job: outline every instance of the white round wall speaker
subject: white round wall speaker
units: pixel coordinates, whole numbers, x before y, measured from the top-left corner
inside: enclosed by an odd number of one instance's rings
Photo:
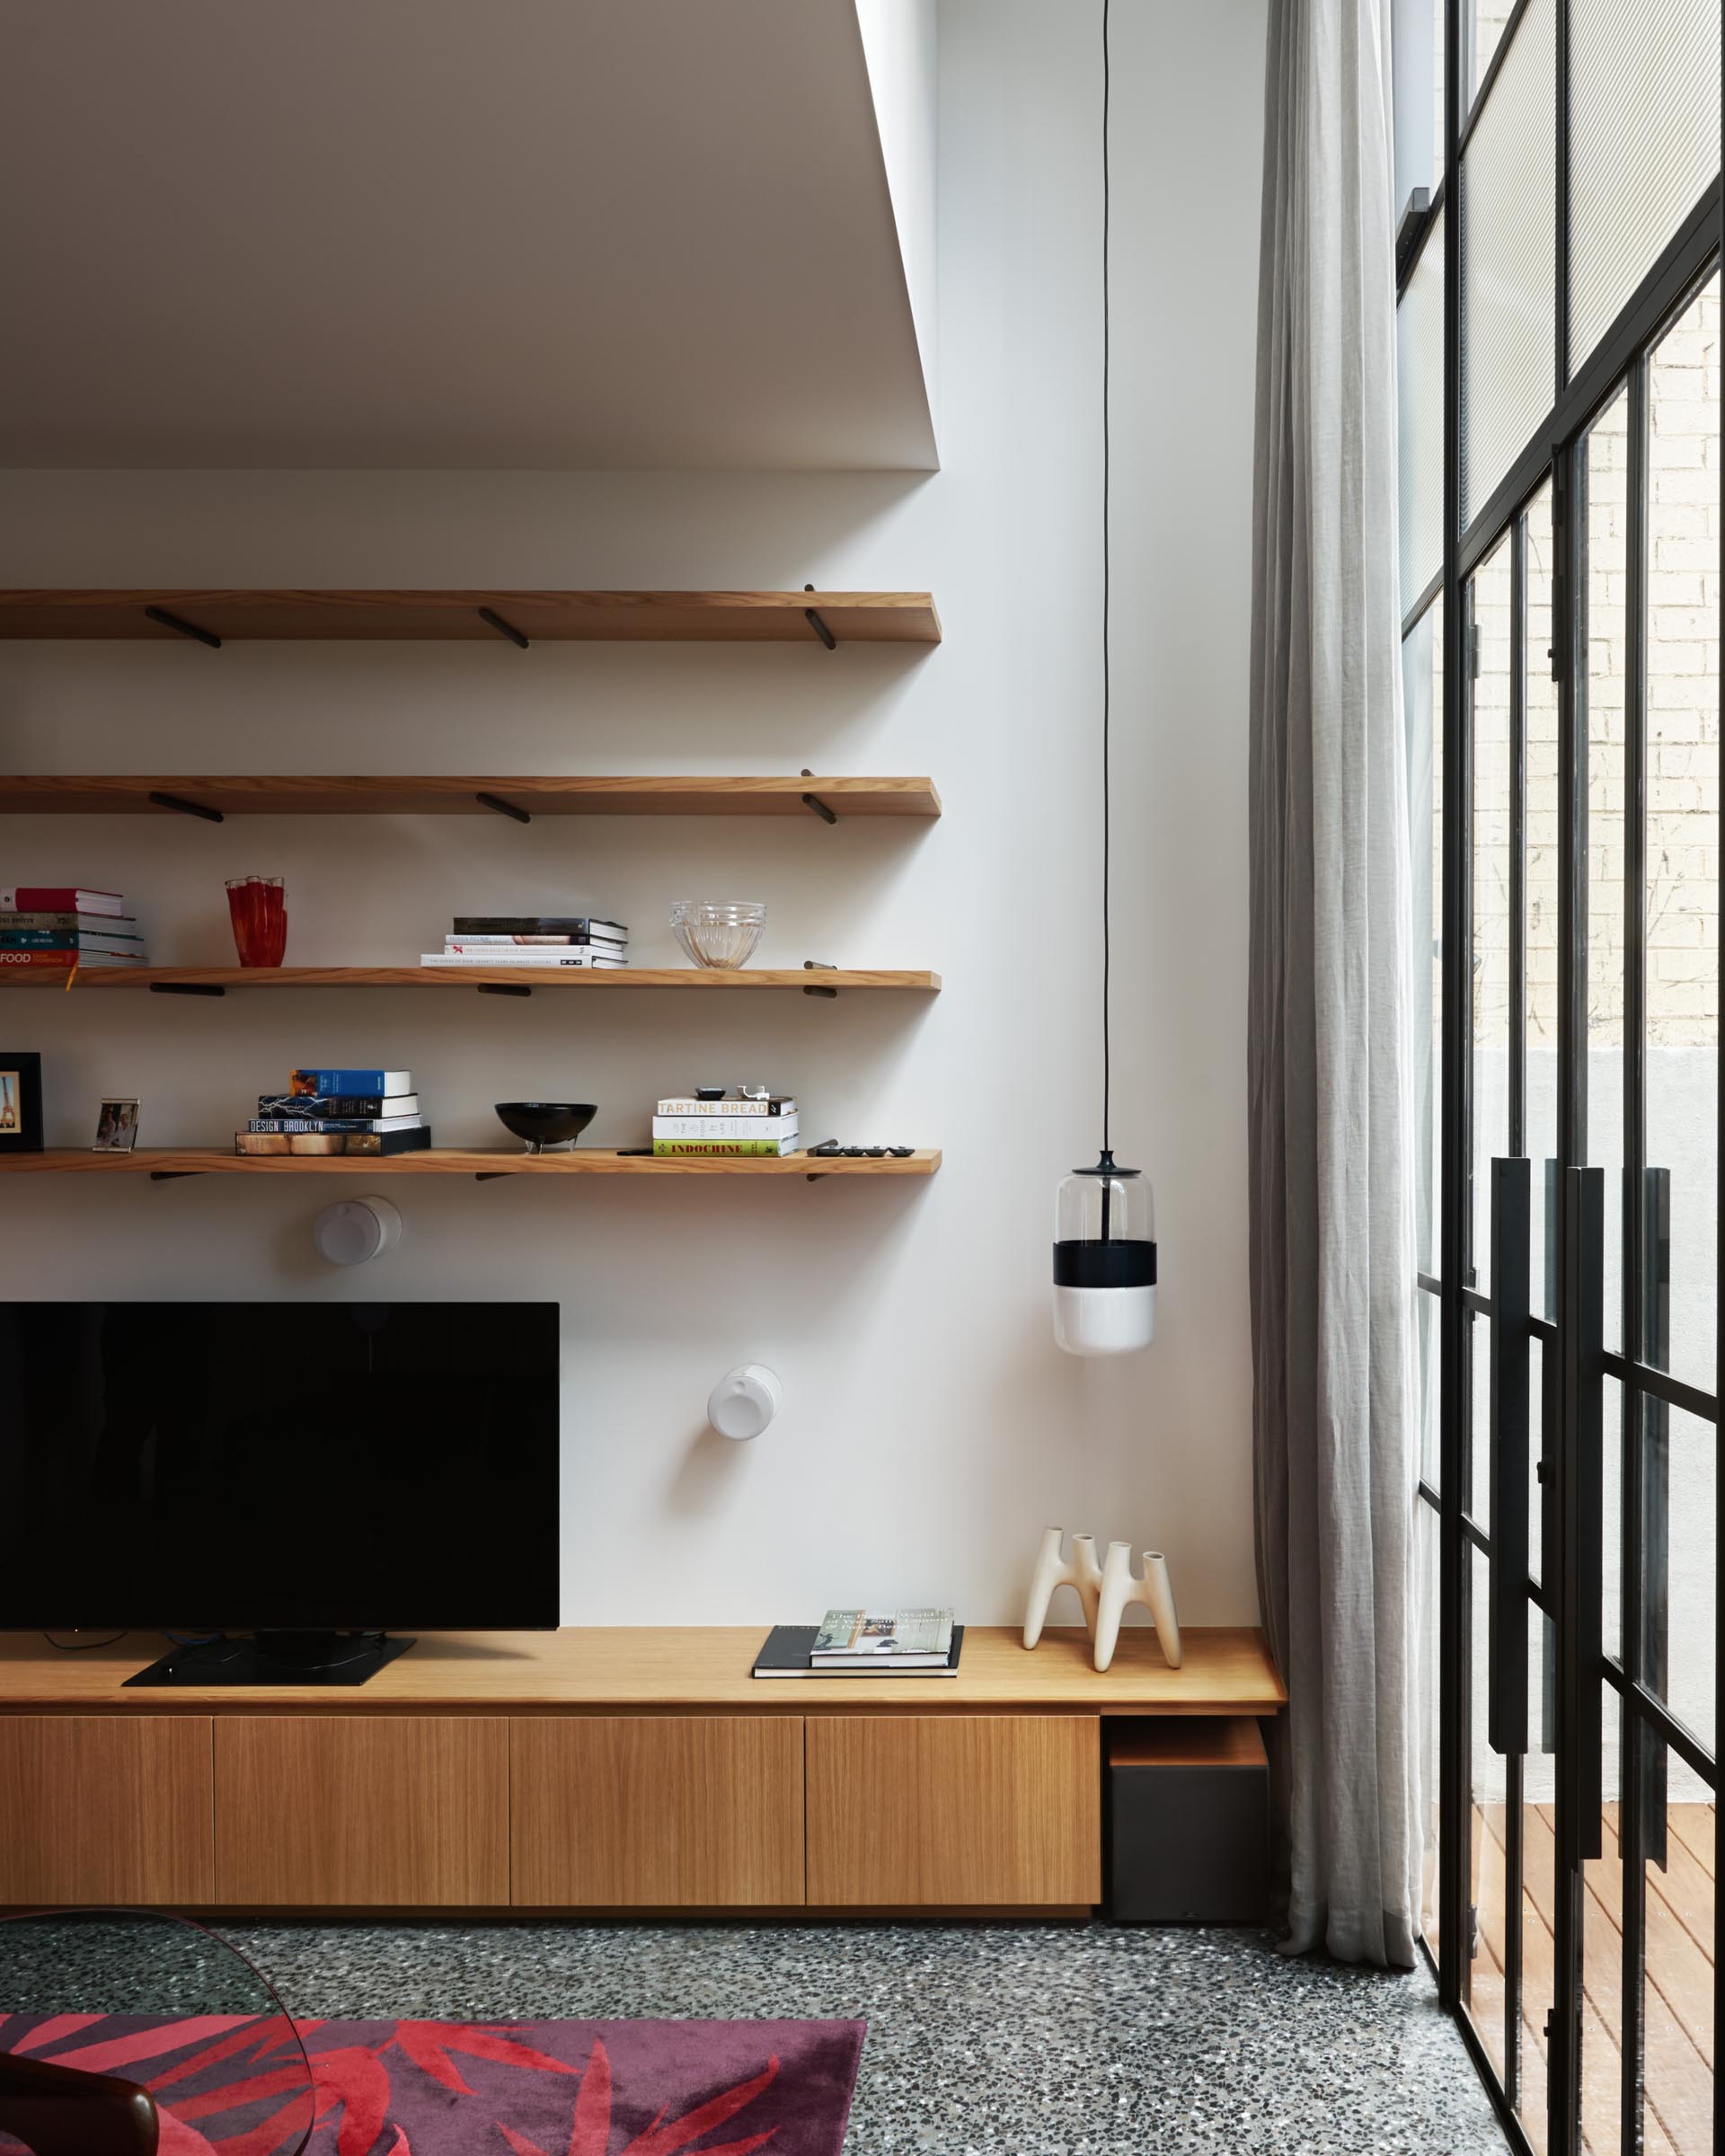
[[[783,1388],[775,1373],[764,1365],[753,1364],[731,1369],[714,1387],[708,1400],[708,1416],[712,1427],[725,1437],[739,1441],[756,1438],[769,1426],[783,1401]]]
[[[330,1204],[318,1213],[314,1224],[314,1239],[317,1250],[327,1261],[342,1266],[362,1265],[384,1254],[400,1242],[402,1218],[395,1206],[382,1197],[367,1196]]]

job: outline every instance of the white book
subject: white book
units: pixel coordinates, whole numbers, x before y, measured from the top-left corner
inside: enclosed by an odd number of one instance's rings
[[[798,1103],[793,1096],[777,1096],[764,1100],[732,1099],[707,1101],[691,1098],[661,1099],[656,1105],[656,1114],[662,1116],[717,1118],[753,1117],[790,1118],[794,1121]]]
[[[425,967],[474,968],[507,968],[531,969],[615,969],[626,967],[627,959],[601,955],[588,948],[540,949],[445,951],[421,954],[420,964]]]
[[[708,1118],[657,1115],[652,1119],[651,1135],[654,1139],[719,1144],[728,1141],[768,1142],[795,1138],[800,1128],[794,1110],[788,1118],[774,1118],[769,1125],[757,1120],[733,1127]]]

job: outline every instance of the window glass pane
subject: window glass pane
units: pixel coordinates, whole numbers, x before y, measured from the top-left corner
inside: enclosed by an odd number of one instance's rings
[[[1446,0],[1434,0],[1432,10],[1432,51],[1431,80],[1433,97],[1432,146],[1431,163],[1434,187],[1444,172],[1447,147],[1446,102]]]
[[[1627,557],[1626,536],[1627,394],[1621,390],[1597,419],[1582,446],[1580,484],[1585,561],[1580,590],[1586,667],[1578,688],[1585,701],[1587,768],[1588,977],[1586,1022],[1588,1059],[1587,1162],[1606,1170],[1604,1335],[1607,1347],[1621,1347],[1624,1059],[1623,1041],[1624,946],[1625,725]]]
[[[1645,2008],[1644,2147],[1694,2156],[1712,2151],[1714,1886],[1714,1807],[1712,1792],[1674,1755],[1665,1753],[1661,1761],[1670,1787],[1664,1864],[1644,1864],[1647,1899]],[[1657,1746],[1650,1734],[1642,1741]]]
[[[1462,440],[1464,523],[1472,518],[1487,500],[1552,403],[1554,393],[1554,251],[1555,247],[1554,0],[1531,0],[1462,159]]]
[[[1603,1777],[1605,1814],[1600,1858],[1584,1860],[1582,1929],[1583,1981],[1581,2012],[1581,2143],[1590,2156],[1614,2156],[1620,2147],[1622,2044],[1624,2027],[1623,1984],[1623,1869],[1614,1825],[1620,1798],[1621,1708],[1617,1693],[1602,1685]]]
[[[1717,1229],[1716,1177],[1720,991],[1719,623],[1720,509],[1720,280],[1716,272],[1651,353],[1650,373],[1646,769],[1646,1162],[1651,1173],[1646,1198],[1652,1294],[1643,1310],[1643,1358],[1711,1391],[1715,1383]]]
[[[1554,635],[1552,605],[1553,552],[1549,479],[1532,499],[1526,514],[1526,570],[1525,906],[1526,965],[1526,1150],[1531,1161],[1530,1303],[1534,1312],[1555,1317],[1555,1252],[1547,1237],[1548,1191],[1554,1191],[1559,1088],[1557,1055],[1561,794],[1559,786],[1557,685],[1552,676],[1552,650]]]
[[[1434,219],[1397,309],[1398,358],[1401,609],[1404,614],[1440,570],[1443,557],[1444,296],[1444,209]]]
[[[1507,1906],[1506,1854],[1508,1836],[1506,1760],[1490,1747],[1487,1736],[1489,1566],[1481,1551],[1471,1551],[1472,1650],[1470,1904],[1475,1913],[1478,1948],[1464,1967],[1470,2012],[1500,2081],[1505,2071]]]
[[[1712,1750],[1715,1745],[1716,1439],[1712,1424],[1647,1398],[1643,1442],[1645,1633],[1644,1666],[1648,1687],[1665,1699],[1673,1712]]]
[[[1468,103],[1473,103],[1494,58],[1514,6],[1514,0],[1464,0],[1464,34],[1469,38]]]
[[[1555,2000],[1555,1846],[1553,1831],[1555,1785],[1554,1729],[1545,1727],[1542,1661],[1546,1621],[1541,1610],[1528,1607],[1528,1749],[1524,1758],[1522,1807],[1522,1987],[1519,2043],[1521,2076],[1517,2113],[1536,2151],[1546,2145],[1546,2018]]]
[[[1471,579],[1472,619],[1477,654],[1472,685],[1473,742],[1472,872],[1473,1120],[1471,1259],[1476,1286],[1490,1293],[1491,1159],[1508,1153],[1509,1111],[1510,853],[1511,758],[1512,546],[1508,534]]]
[[[1439,1091],[1441,1073],[1442,773],[1442,599],[1422,615],[1402,644],[1412,888],[1411,948],[1414,954],[1416,1149],[1416,1251],[1419,1269],[1435,1277],[1439,1269]]]
[[[1438,1948],[1438,1831],[1440,1781],[1439,1676],[1439,1516],[1435,1508],[1421,1499],[1415,1504],[1420,1622],[1420,1798],[1423,1833],[1421,1917],[1422,1933],[1434,1956]]]
[[[1718,0],[1570,0],[1570,372],[1586,359],[1720,167],[1721,10]]]
[[[1403,675],[1411,844],[1414,1015],[1413,1023],[1415,1127],[1416,1270],[1436,1277],[1438,1272],[1438,1205],[1439,1167],[1440,970],[1437,961],[1442,888],[1441,840],[1442,605],[1439,599],[1421,618],[1403,642]],[[1432,1489],[1440,1488],[1439,1352],[1442,1312],[1437,1295],[1414,1289],[1420,1421],[1420,1474]]]
[[[1416,1287],[1420,1477],[1432,1491],[1441,1493],[1441,1444],[1439,1357],[1441,1336],[1441,1305],[1438,1295]]]

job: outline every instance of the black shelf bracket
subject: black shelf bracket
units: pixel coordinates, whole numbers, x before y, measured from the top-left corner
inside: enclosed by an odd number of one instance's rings
[[[199,819],[220,825],[225,821],[225,813],[164,791],[151,791],[146,798],[153,805]]]
[[[149,984],[150,993],[155,994],[212,997],[223,997],[226,992],[224,985],[214,984],[157,981]]]
[[[809,607],[803,610],[806,620],[827,650],[836,650],[836,639],[817,609]],[[805,584],[804,590],[811,593],[814,589],[813,584]]]
[[[530,639],[491,607],[482,606],[477,611],[482,621],[520,649],[525,650],[530,649]]]
[[[839,820],[836,813],[826,803],[811,793],[804,793],[800,797],[802,805],[829,825],[836,825]],[[805,778],[813,777],[813,773],[805,766],[799,774]]]
[[[523,825],[531,824],[531,813],[495,795],[486,792],[477,792],[474,798],[478,804],[486,808]]]
[[[146,618],[155,623],[215,649],[222,649],[222,639],[217,635],[157,605],[150,605],[142,609]]]
[[[476,984],[478,993],[501,996],[524,997],[530,996],[532,990],[530,986],[523,984]]]
[[[476,1171],[474,1177],[475,1183],[481,1183],[496,1180],[507,1180],[509,1171]]]
[[[836,987],[816,985],[804,985],[802,992],[805,995],[827,999],[836,999],[840,992]],[[837,970],[830,962],[804,960],[804,969],[808,971],[827,970]]]
[[[178,1180],[186,1180],[200,1174],[205,1171],[150,1171],[149,1180],[154,1183],[160,1183]]]

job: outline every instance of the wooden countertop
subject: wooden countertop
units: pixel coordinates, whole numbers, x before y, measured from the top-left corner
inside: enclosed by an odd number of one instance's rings
[[[1287,1696],[1258,1629],[1185,1629],[1183,1668],[1171,1671],[1149,1628],[1124,1629],[1111,1669],[1100,1674],[1090,1666],[1088,1638],[1080,1628],[1048,1630],[1036,1651],[1026,1653],[1017,1627],[969,1627],[957,1678],[754,1680],[748,1674],[767,1627],[727,1628],[588,1628],[544,1633],[429,1634],[361,1687],[124,1688],[122,1682],[167,1649],[156,1634],[137,1631],[109,1646],[75,1652],[57,1651],[39,1634],[0,1633],[0,1712],[391,1712],[506,1714],[548,1712],[747,1710],[758,1714],[846,1711],[995,1712],[1208,1715],[1275,1713]]]

